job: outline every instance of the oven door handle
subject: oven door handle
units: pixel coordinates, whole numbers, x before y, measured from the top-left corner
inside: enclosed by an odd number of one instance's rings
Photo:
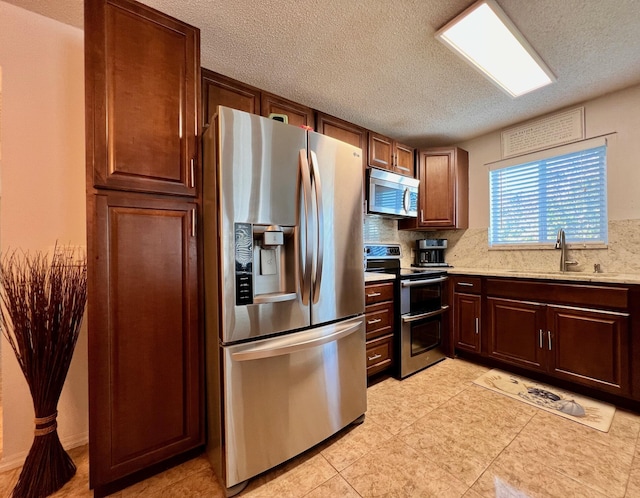
[[[431,279],[411,280],[405,280],[401,281],[401,287],[406,287],[419,286],[433,284],[443,282],[448,280],[447,276],[436,278]]]
[[[445,312],[449,307],[449,305],[443,305],[440,309],[435,311],[413,315],[405,315],[401,316],[402,323],[407,323],[428,318],[439,315]]]

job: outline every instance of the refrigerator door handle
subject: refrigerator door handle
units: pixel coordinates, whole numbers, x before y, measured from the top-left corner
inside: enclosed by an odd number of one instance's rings
[[[316,206],[317,216],[317,226],[316,253],[317,257],[316,270],[313,283],[313,304],[317,303],[319,299],[323,268],[323,251],[324,243],[323,239],[324,225],[324,221],[322,195],[322,189],[319,172],[317,155],[314,151],[310,151],[310,159],[312,170],[312,183],[315,189]]]
[[[304,252],[300,250],[301,278],[301,286],[302,302],[306,305],[309,301],[311,293],[311,276],[313,252],[312,254],[311,227],[311,180],[306,148],[299,151],[299,166],[302,186],[304,217],[305,228],[304,233],[299,236],[305,236],[305,245]]]
[[[322,328],[325,329],[331,327],[334,329],[330,334],[320,336],[303,341],[297,341],[294,333],[282,341],[276,341],[282,343],[272,346],[260,346],[230,354],[233,361],[248,361],[291,354],[300,351],[317,347],[328,343],[337,341],[349,335],[358,330],[364,321],[360,320],[346,324],[338,324]]]

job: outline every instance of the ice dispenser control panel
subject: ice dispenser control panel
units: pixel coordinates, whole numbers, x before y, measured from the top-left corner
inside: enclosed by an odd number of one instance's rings
[[[236,300],[236,305],[247,305],[253,303],[253,244],[252,225],[245,223],[235,223],[235,266]]]

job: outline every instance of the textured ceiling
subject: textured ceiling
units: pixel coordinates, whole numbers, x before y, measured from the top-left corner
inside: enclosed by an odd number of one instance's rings
[[[416,146],[453,144],[557,109],[575,104],[640,82],[640,0],[497,0],[501,6],[555,74],[558,82],[515,100],[508,96],[434,39],[434,32],[473,2],[469,0],[279,0],[143,0],[146,4],[200,28],[201,36],[202,66]],[[82,27],[82,0],[7,0],[11,3],[76,26]]]

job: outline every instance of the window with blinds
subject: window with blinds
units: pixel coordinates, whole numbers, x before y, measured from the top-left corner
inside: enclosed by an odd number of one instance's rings
[[[524,163],[495,168],[490,171],[490,214],[489,247],[506,247],[520,245],[546,245],[555,243],[558,229],[564,228],[567,243],[592,244],[602,245],[607,243],[606,148],[606,144]]]

